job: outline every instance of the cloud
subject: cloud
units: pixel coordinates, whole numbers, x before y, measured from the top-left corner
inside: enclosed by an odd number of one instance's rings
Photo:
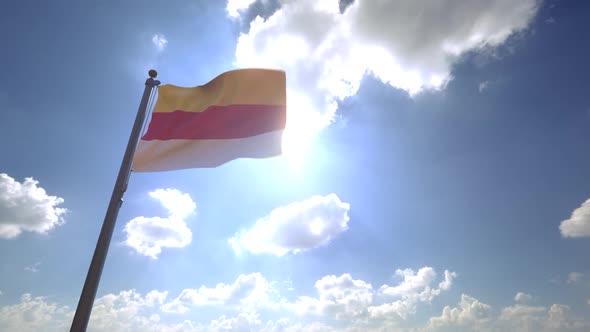
[[[380,304],[380,298],[394,296],[382,294],[365,281],[354,278],[349,274],[323,276],[314,284],[318,297],[299,296],[290,303],[276,291],[261,273],[242,274],[231,284],[220,283],[213,287],[202,286],[195,289],[186,289],[170,301],[168,291],[156,290],[143,294],[133,289],[104,295],[96,299],[89,325],[89,332],[157,331],[170,332],[249,331],[272,332],[329,332],[441,331],[517,331],[544,332],[555,331],[576,332],[589,331],[590,321],[575,315],[568,306],[561,304],[538,306],[519,304],[503,307],[494,307],[466,294],[462,294],[458,305],[443,307],[441,315],[429,318],[421,313],[415,314],[417,305],[430,302],[428,296],[420,296],[429,289],[441,289],[453,286],[451,272],[445,273],[443,280],[437,283],[428,266],[411,273],[406,269],[396,275],[402,278],[396,286],[388,286],[396,289],[397,301]],[[46,298],[24,294],[18,303],[0,306],[0,331],[63,331],[69,328],[74,313],[72,308],[51,302]],[[185,306],[187,310],[168,310],[175,306]],[[194,306],[200,306],[198,313],[188,311]],[[204,317],[219,317],[214,319]]]
[[[16,181],[5,173],[0,173],[0,238],[8,239],[16,237],[25,231],[45,234],[49,231],[57,226],[61,225],[65,222],[63,218],[67,212],[67,209],[58,207],[64,202],[63,198],[47,195],[45,189],[37,186],[39,182],[31,178],[25,178],[23,183]]]
[[[26,293],[21,296],[20,303],[12,305],[7,305],[0,307],[0,331],[19,331],[23,332],[44,331],[62,331],[66,329],[65,321],[70,308],[66,306],[60,306],[56,304],[47,302],[45,297],[34,297],[30,294]]]
[[[522,303],[527,303],[531,301],[532,300],[532,296],[529,294],[521,292],[519,292],[515,295],[514,300],[514,301]]]
[[[403,279],[398,285],[394,286],[384,285],[380,287],[379,292],[383,295],[396,297],[400,297],[405,299],[415,297],[422,301],[431,301],[436,296],[440,294],[440,291],[450,289],[454,280],[457,276],[456,272],[451,272],[447,270],[444,271],[444,280],[439,283],[438,288],[432,288],[431,285],[437,275],[433,268],[429,267],[424,267],[415,272],[411,269],[397,270],[395,274]]]
[[[250,274],[242,274],[231,284],[218,283],[214,288],[202,286],[197,289],[192,289],[188,288],[183,290],[178,297],[167,303],[162,306],[163,312],[176,313],[185,313],[189,311],[191,306],[203,306],[207,305],[230,306],[239,307],[243,309],[268,304],[273,293],[273,289],[265,278],[259,273],[254,273]]]
[[[228,0],[227,3],[226,10],[229,16],[233,18],[237,18],[240,17],[240,13],[246,10],[252,4],[256,2],[256,0]]]
[[[569,284],[574,284],[578,283],[582,281],[584,277],[584,274],[579,272],[570,272],[568,275],[566,282]]]
[[[162,34],[154,34],[152,38],[152,42],[155,46],[158,51],[163,51],[166,47],[168,43],[168,41],[164,35]]]
[[[41,263],[42,262],[37,262],[33,264],[24,268],[27,271],[32,272],[34,273],[39,272],[39,266]]]
[[[386,297],[390,297],[399,298],[399,300],[377,306],[373,306],[368,308],[371,317],[377,319],[406,319],[416,312],[417,304],[421,302],[425,302],[430,303],[435,297],[440,295],[442,291],[446,291],[450,289],[457,275],[455,272],[444,270],[444,279],[438,284],[438,288],[434,287],[433,283],[436,279],[437,275],[434,269],[430,267],[424,267],[415,272],[411,269],[397,270],[395,274],[403,279],[398,285],[394,286],[384,285],[379,288],[379,294]]]
[[[416,293],[428,287],[436,277],[436,272],[431,267],[425,267],[416,272],[411,269],[400,270],[396,270],[395,275],[399,276],[403,278],[402,282],[398,285],[393,287],[384,284],[380,289],[381,294],[392,296],[405,297]]]
[[[363,280],[353,279],[351,275],[346,273],[339,276],[332,275],[326,276],[317,281],[315,285],[318,297],[298,296],[295,302],[282,305],[298,315],[309,315],[361,324],[362,330],[366,330],[365,323],[376,325],[388,324],[394,321],[403,321],[415,314],[419,303],[429,303],[435,297],[440,295],[441,291],[450,289],[456,276],[454,272],[445,271],[443,280],[436,286],[436,273],[431,267],[424,267],[415,273],[412,269],[397,270],[395,274],[403,276],[403,280],[396,286],[383,285],[379,290],[374,290],[371,284]],[[388,298],[395,297],[397,301],[389,302],[375,301],[377,296]]]
[[[217,319],[212,321],[209,325],[208,330],[211,331],[259,331],[262,327],[262,323],[257,314],[247,313],[240,313],[234,317],[228,317],[224,315]]]
[[[89,324],[89,331],[171,331],[165,326],[159,324],[160,318],[158,314],[158,306],[162,304],[166,298],[168,292],[162,292],[153,290],[144,296],[134,290],[122,291],[117,294],[107,294],[97,299],[94,304],[91,318]]]
[[[415,94],[425,89],[442,89],[451,78],[451,68],[467,52],[494,48],[505,42],[509,36],[526,28],[538,11],[540,1],[534,0],[513,1],[508,0],[472,1],[465,3],[405,0],[391,1],[356,0],[349,5],[344,13],[340,13],[340,0],[301,0],[297,1],[280,1],[281,6],[268,18],[256,17],[250,24],[249,31],[240,35],[236,48],[236,66],[241,67],[265,67],[282,69],[287,71],[289,108],[298,110],[289,115],[288,128],[324,127],[334,119],[337,102],[356,93],[364,76],[370,74],[388,85]]]
[[[491,320],[493,311],[491,307],[468,295],[462,294],[458,306],[453,308],[448,306],[444,306],[441,316],[431,318],[429,324],[429,328],[441,328],[447,326],[463,327],[467,326],[475,330],[486,324]]]
[[[319,295],[317,298],[305,296],[300,296],[294,304],[289,307],[299,315],[307,314],[328,315],[338,319],[346,318],[350,319],[366,313],[368,306],[372,303],[373,297],[373,290],[371,284],[361,280],[355,280],[348,274],[343,274],[340,276],[330,275],[322,278],[315,283],[315,287]]]
[[[157,190],[150,192],[149,195],[151,197],[158,200],[165,209],[167,209],[171,218],[177,218],[181,219],[185,218],[189,216],[195,212],[197,207],[196,204],[188,193],[183,193],[178,190],[174,189],[157,189]]]
[[[149,193],[149,196],[159,201],[162,206],[168,210],[168,218],[156,217],[149,217],[139,216],[129,221],[124,228],[127,237],[125,244],[143,255],[156,259],[161,252],[163,248],[181,248],[186,246],[192,242],[192,233],[184,220],[196,211],[196,205],[189,194],[181,192],[175,189],[158,189]]]
[[[314,196],[306,200],[279,207],[271,211],[269,215],[258,220],[253,227],[235,234],[229,241],[236,253],[246,250],[254,254],[266,253],[281,256],[290,253],[294,254],[324,245],[341,233],[347,230],[349,218],[347,214],[350,208],[350,204],[342,202],[336,194],[330,194],[326,196]]]
[[[481,93],[486,90],[489,86],[490,82],[488,81],[482,81],[484,82],[480,82],[478,88],[480,93]]]
[[[586,237],[590,236],[590,199],[588,199],[578,208],[573,211],[571,216],[569,219],[562,221],[559,227],[562,237]]]
[[[457,307],[444,306],[441,316],[432,317],[429,322],[428,330],[435,331],[528,331],[532,332],[551,331],[586,331],[590,326],[590,322],[572,315],[568,306],[553,303],[549,308],[541,306],[533,306],[518,304],[502,308],[497,310],[473,297],[463,294]]]
[[[539,306],[516,305],[503,308],[496,324],[495,325],[503,326],[506,330],[529,331],[587,331],[590,326],[589,322],[573,316],[570,311],[570,307],[565,305],[557,304],[553,304],[548,308]]]

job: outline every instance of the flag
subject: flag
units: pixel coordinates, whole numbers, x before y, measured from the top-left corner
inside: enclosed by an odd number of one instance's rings
[[[205,85],[190,88],[167,85],[159,87],[158,96],[147,131],[140,140],[134,157],[133,170],[137,172],[167,171],[190,168],[215,167],[237,158],[264,158],[280,155],[282,134],[286,124],[286,80],[284,71],[260,69],[241,69],[223,73]]]

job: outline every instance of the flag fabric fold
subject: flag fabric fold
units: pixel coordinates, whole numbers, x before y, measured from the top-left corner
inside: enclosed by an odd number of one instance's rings
[[[286,124],[286,80],[284,71],[261,69],[240,69],[223,73],[205,85],[189,88],[167,85],[160,87],[148,129],[139,142],[134,158],[133,168],[134,172],[147,172],[166,171],[191,168],[216,167],[237,158],[265,158],[280,155],[282,134]]]

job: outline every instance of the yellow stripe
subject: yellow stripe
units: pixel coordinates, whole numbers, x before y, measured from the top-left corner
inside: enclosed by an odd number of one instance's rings
[[[261,69],[240,69],[223,73],[205,85],[190,88],[174,86],[169,84],[159,87],[158,98],[153,112],[172,112],[176,110],[195,112],[200,112],[213,105],[252,104],[286,105],[286,80],[284,71]]]

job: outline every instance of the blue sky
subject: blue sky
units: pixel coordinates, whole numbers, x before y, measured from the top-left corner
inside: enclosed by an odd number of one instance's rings
[[[236,160],[217,168],[133,174],[118,220],[89,327],[91,331],[585,331],[590,329],[590,230],[590,158],[589,41],[587,35],[590,4],[580,2],[494,0],[457,4],[422,1],[353,1],[340,12],[338,1],[141,1],[53,2],[9,1],[0,6],[0,25],[3,31],[0,144],[0,331],[67,331],[84,280],[149,69],[157,68],[161,82],[188,87],[203,84],[222,72],[243,66],[285,69],[288,81],[288,122],[284,140],[285,156],[261,160]]]

